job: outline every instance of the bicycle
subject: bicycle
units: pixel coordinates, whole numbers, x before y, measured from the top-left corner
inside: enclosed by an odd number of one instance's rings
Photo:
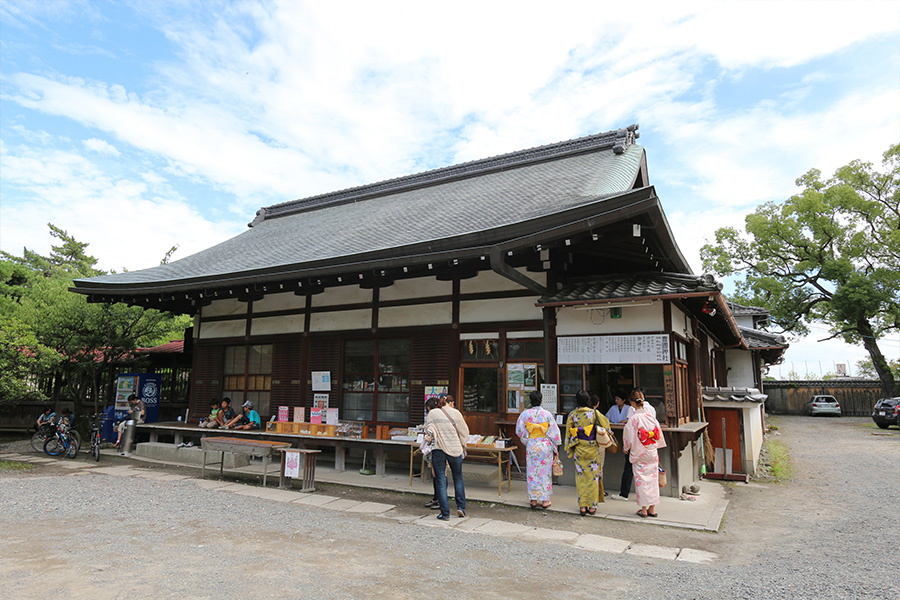
[[[91,447],[90,454],[94,457],[95,461],[99,461],[100,457],[101,443],[102,445],[99,421],[99,414],[93,414],[88,417],[90,420],[90,441]]]
[[[41,452],[47,439],[53,435],[55,430],[55,425],[51,422],[47,422],[40,426],[31,438],[31,445],[35,452]]]
[[[68,458],[75,458],[78,453],[80,445],[80,441],[69,428],[68,424],[64,422],[57,423],[54,435],[46,439],[44,446],[44,452],[51,456],[56,456],[63,455]]]

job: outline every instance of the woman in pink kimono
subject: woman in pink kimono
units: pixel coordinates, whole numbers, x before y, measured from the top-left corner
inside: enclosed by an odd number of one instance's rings
[[[623,434],[623,446],[633,467],[637,502],[641,509],[636,514],[642,518],[658,516],[655,509],[660,500],[658,477],[659,458],[657,449],[666,446],[659,423],[655,417],[645,409],[642,393],[631,399],[635,412],[625,424]]]
[[[517,420],[516,433],[521,439],[526,449],[527,494],[532,508],[537,508],[539,500],[544,510],[551,505],[550,498],[552,491],[552,464],[558,452],[557,446],[561,443],[561,435],[553,414],[542,408],[542,394],[536,390],[530,393],[531,408],[524,411]]]

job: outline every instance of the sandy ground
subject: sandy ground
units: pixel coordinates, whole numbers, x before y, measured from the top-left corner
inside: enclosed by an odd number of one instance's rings
[[[432,513],[421,507],[421,496],[325,486],[318,492],[397,505],[390,517],[352,514],[203,489],[188,481],[159,481],[87,473],[55,463],[40,464],[28,472],[0,472],[0,572],[8,598],[251,598],[491,598],[564,596],[579,598],[900,598],[896,508],[900,503],[900,429],[878,430],[868,419],[781,417],[773,419],[793,459],[794,477],[787,483],[730,484],[730,505],[720,533],[708,533],[540,513],[499,505],[472,510],[489,511],[491,518],[543,528],[591,533],[661,546],[698,548],[718,554],[717,562],[700,565],[583,550],[559,543],[528,541],[410,524],[408,518]],[[160,466],[155,471],[193,475],[193,471]]]

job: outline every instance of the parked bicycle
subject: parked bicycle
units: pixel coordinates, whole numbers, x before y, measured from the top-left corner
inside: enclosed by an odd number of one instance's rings
[[[31,445],[35,452],[41,452],[47,439],[54,435],[56,427],[51,421],[40,426],[31,438]]]
[[[76,436],[74,431],[70,429],[69,424],[65,421],[60,421],[55,428],[54,434],[46,439],[43,450],[50,456],[58,456],[63,455],[68,458],[75,458],[80,448],[80,438]]]
[[[90,420],[90,435],[89,433],[91,447],[90,454],[94,457],[95,461],[99,461],[100,457],[101,443],[101,429],[99,421],[100,415],[98,414],[93,414],[88,417]]]

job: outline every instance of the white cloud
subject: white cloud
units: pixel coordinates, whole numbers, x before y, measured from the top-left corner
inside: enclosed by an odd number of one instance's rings
[[[3,250],[18,256],[25,247],[43,254],[49,253],[52,242],[47,225],[48,221],[60,227],[80,241],[89,243],[88,254],[99,257],[99,268],[120,270],[124,268],[132,270],[156,266],[172,245],[180,245],[176,259],[209,247],[243,231],[246,221],[213,223],[205,219],[188,203],[170,192],[162,181],[144,181],[110,177],[84,156],[61,150],[37,152],[22,148],[10,149],[5,144],[0,148],[4,170],[4,198],[15,190],[21,190],[20,201],[12,205],[4,204],[0,232]]]
[[[120,153],[116,147],[102,139],[96,138],[90,138],[83,141],[83,145],[87,150],[101,154],[115,156],[119,156]]]

